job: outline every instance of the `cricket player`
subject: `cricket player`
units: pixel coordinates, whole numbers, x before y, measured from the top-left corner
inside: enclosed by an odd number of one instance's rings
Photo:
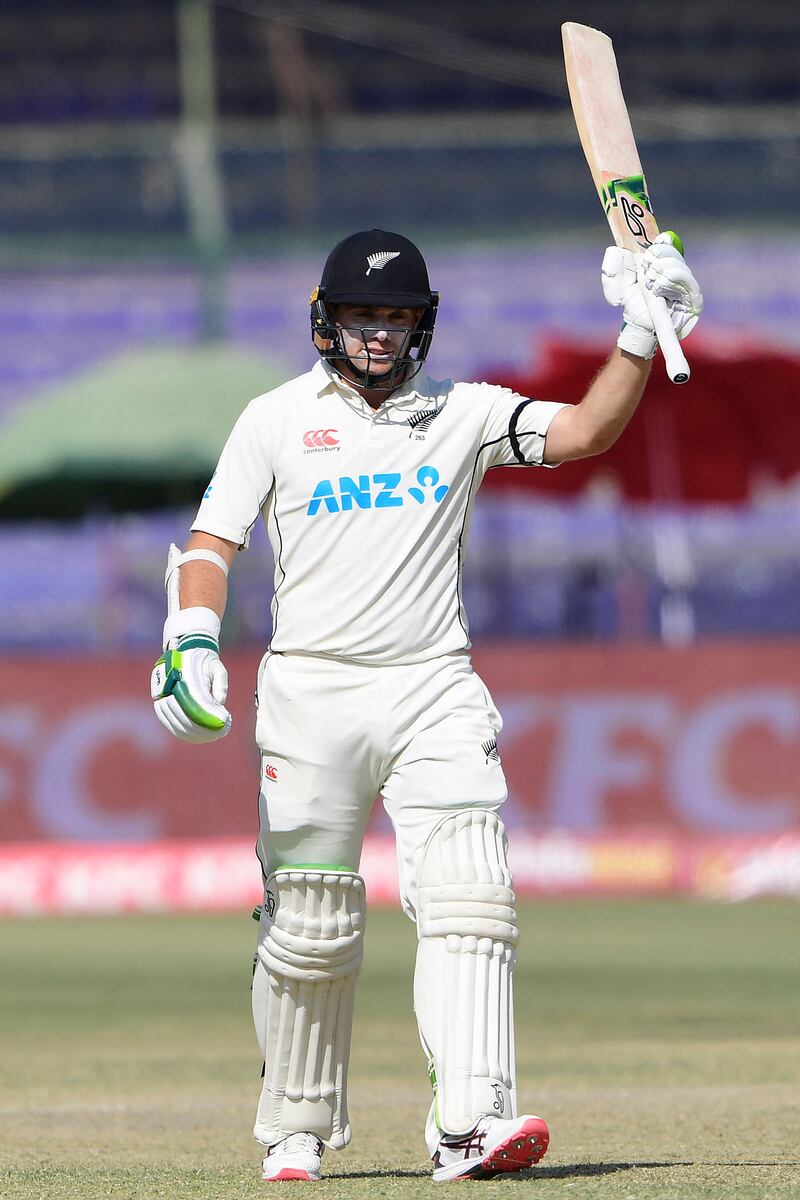
[[[265,1072],[253,1133],[265,1149],[262,1178],[268,1181],[320,1179],[322,1153],[348,1145],[347,1077],[355,987],[362,958],[366,905],[359,856],[373,798],[380,793],[396,834],[402,906],[419,931],[413,1003],[434,1092],[425,1132],[436,1181],[487,1177],[536,1164],[548,1148],[546,1121],[517,1112],[513,1024],[513,974],[519,932],[501,813],[507,791],[497,747],[502,722],[489,693],[471,667],[460,580],[474,495],[488,469],[500,466],[552,466],[607,450],[623,432],[642,395],[657,345],[642,288],[664,297],[679,337],[691,331],[703,307],[697,282],[667,234],[641,255],[610,248],[602,265],[604,295],[624,312],[618,344],[578,405],[522,397],[501,386],[433,380],[423,369],[434,332],[438,300],[419,249],[402,235],[375,229],[348,236],[333,249],[311,298],[311,334],[320,358],[309,372],[251,401],[236,423],[198,510],[186,552],[171,554],[167,584],[174,598],[164,629],[165,653],[154,668],[152,693],[158,718],[178,739],[210,742],[228,733],[227,675],[218,653],[228,571],[261,516],[275,554],[271,641],[258,669],[256,739],[261,754],[259,855],[265,884],[253,988],[253,1014]]]

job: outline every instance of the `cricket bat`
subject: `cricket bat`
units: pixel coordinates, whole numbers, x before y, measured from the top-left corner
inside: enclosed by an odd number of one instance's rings
[[[616,243],[620,247],[636,252],[647,249],[659,232],[648,197],[647,188],[621,86],[611,39],[599,30],[573,22],[566,22],[562,26],[567,83],[580,140],[596,187]],[[689,381],[690,369],[672,325],[664,299],[642,289],[665,361],[669,377],[675,384]]]

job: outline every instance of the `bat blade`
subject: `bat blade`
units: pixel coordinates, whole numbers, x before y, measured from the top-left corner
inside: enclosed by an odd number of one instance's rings
[[[638,151],[623,94],[611,39],[599,30],[572,21],[561,25],[568,88],[580,141],[616,245],[639,253],[650,245],[659,232],[650,201]],[[673,382],[682,383],[689,379],[690,371],[674,330],[664,301],[643,289],[646,301],[666,363],[668,373]]]

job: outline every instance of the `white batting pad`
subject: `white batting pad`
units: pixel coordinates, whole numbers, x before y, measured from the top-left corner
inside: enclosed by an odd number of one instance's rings
[[[253,985],[253,1017],[265,1064],[264,1079],[254,1130],[256,1139],[268,1147],[294,1132],[312,1132],[332,1149],[347,1146],[351,1133],[347,1112],[346,1093],[355,987],[362,960],[366,905],[363,879],[354,873],[286,869],[274,872],[267,880]]]
[[[435,1148],[440,1132],[457,1133],[469,1130],[482,1113],[505,1118],[516,1116],[512,976],[518,939],[514,896],[508,867],[504,826],[493,811],[472,809],[448,817],[431,833],[418,868],[418,947],[414,987],[415,1007],[422,1045],[428,1055],[435,1098],[426,1133]]]

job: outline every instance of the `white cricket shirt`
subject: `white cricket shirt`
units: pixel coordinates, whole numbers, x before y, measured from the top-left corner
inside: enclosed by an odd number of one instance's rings
[[[262,516],[275,558],[272,651],[302,652],[373,663],[421,661],[470,647],[459,584],[474,494],[489,467],[542,463],[547,428],[562,404],[528,399],[498,385],[438,382],[420,372],[375,411],[320,360],[310,372],[252,400],[234,426],[191,528],[247,546],[254,522]]]

